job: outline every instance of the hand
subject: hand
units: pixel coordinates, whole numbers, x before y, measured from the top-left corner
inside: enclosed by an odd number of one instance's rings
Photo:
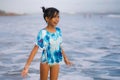
[[[28,68],[24,68],[21,73],[22,78],[23,77],[26,77],[28,73]]]
[[[66,56],[64,59],[64,62],[67,64],[65,65],[71,66],[72,64],[68,59]]]

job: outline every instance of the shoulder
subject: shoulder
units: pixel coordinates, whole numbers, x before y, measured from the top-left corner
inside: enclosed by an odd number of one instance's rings
[[[56,27],[56,30],[59,32],[61,32],[61,29],[58,27]]]
[[[40,30],[39,29],[38,36],[42,36],[46,35],[46,30],[44,28]]]
[[[56,27],[56,30],[59,35],[62,36],[62,33],[60,28],[58,27]]]

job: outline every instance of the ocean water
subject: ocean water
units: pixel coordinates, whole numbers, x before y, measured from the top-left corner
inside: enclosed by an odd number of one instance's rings
[[[59,76],[58,80],[120,80],[120,14],[110,15],[100,15],[72,14],[61,14],[60,19],[60,21],[58,25],[62,30],[63,36],[63,44],[66,54],[73,64],[71,67],[66,66],[64,62],[61,63]],[[27,78],[23,79],[20,74],[22,69],[23,68],[30,53],[34,45],[35,39],[39,30],[45,27],[46,25],[45,21],[43,19],[42,15],[27,15],[25,16],[1,16],[0,19],[0,80],[39,80],[39,66],[40,62],[41,50],[39,50],[35,57],[30,66],[29,74],[28,74]]]

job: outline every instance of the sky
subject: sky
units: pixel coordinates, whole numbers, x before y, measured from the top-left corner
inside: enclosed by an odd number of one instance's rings
[[[115,13],[120,13],[120,0],[0,0],[0,10],[3,10],[7,12],[11,12],[24,13],[38,13],[42,12],[42,11],[40,7],[44,6],[47,7],[55,7],[61,11],[62,12],[70,13],[85,12],[89,12],[106,13],[110,12]]]

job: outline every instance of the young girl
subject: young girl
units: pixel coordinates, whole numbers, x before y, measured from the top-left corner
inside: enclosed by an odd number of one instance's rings
[[[21,73],[21,74],[24,78],[26,76],[28,72],[29,66],[31,63],[33,59],[39,48],[42,48],[42,52],[40,67],[40,80],[47,80],[48,78],[48,73],[50,70],[50,80],[57,80],[59,71],[59,64],[62,60],[62,58],[64,58],[64,62],[68,65],[71,65],[71,62],[70,62],[65,54],[65,53],[61,45],[62,43],[62,34],[60,28],[56,27],[57,23],[58,25],[59,19],[59,11],[55,8],[51,7],[46,9],[43,7],[42,7],[44,15],[43,13],[43,15],[45,20],[47,24],[47,26],[39,31],[36,41],[36,43],[26,63],[24,68]]]

